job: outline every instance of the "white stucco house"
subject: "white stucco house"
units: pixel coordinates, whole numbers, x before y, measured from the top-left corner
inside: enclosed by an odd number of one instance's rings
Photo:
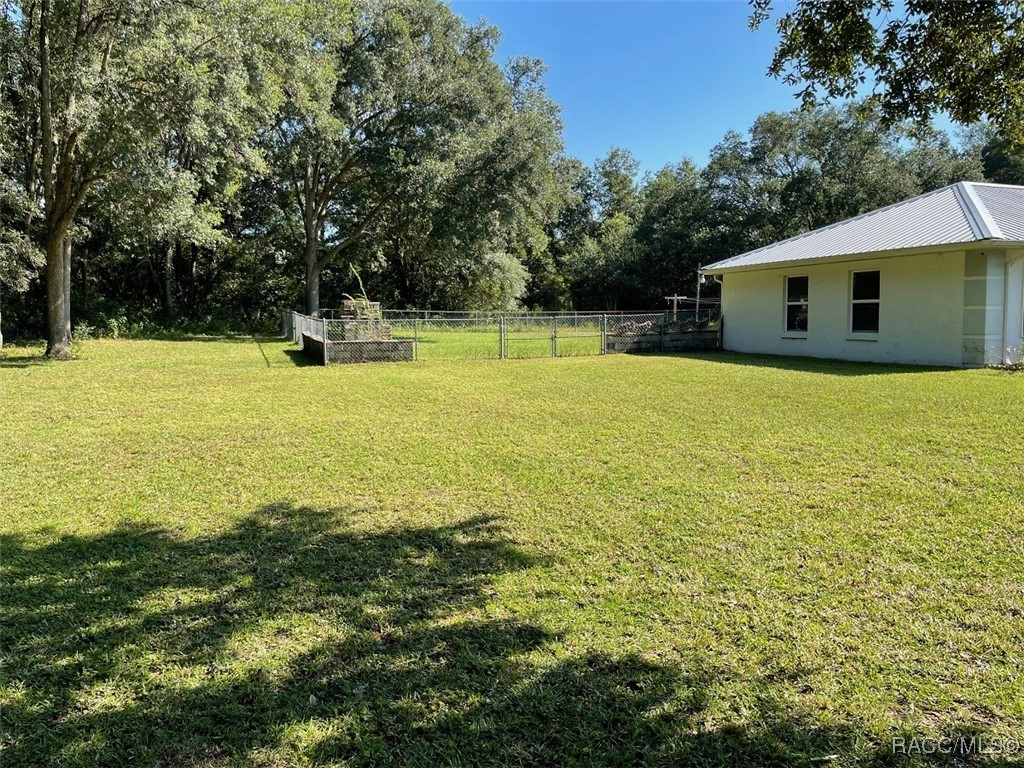
[[[1024,187],[981,183],[961,182],[841,222],[703,267],[701,272],[722,282],[723,346],[726,350],[853,360],[947,366],[977,366],[1015,359],[1020,353],[1024,331]]]

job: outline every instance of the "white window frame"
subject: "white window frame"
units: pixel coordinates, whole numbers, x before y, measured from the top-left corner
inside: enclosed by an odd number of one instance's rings
[[[881,315],[880,311],[881,299],[881,269],[861,269],[851,271],[849,285],[850,296],[849,311],[848,330],[850,334],[858,336],[870,337],[879,335],[881,324]],[[854,330],[853,325],[853,307],[858,304],[873,304],[877,305],[879,310],[878,317],[878,328],[873,331],[862,331]],[[872,273],[877,273],[879,277],[878,284],[879,282],[878,298],[872,299],[854,299],[854,279],[857,274]]]
[[[808,314],[808,330],[810,328],[809,319],[809,296],[810,292],[809,285],[809,276],[806,274],[796,274],[792,275],[786,275],[784,279],[784,306],[783,329],[784,334],[789,335],[807,335],[807,330],[790,330],[788,325],[789,311],[789,306],[806,306]],[[791,301],[789,295],[789,279],[804,278],[807,280],[807,298],[801,301]]]

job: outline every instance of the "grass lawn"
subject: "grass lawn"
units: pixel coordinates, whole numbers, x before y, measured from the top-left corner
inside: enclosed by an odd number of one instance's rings
[[[7,350],[0,362],[0,534],[1,766],[581,765],[834,765],[954,763],[953,755],[894,755],[892,737],[980,735],[991,741],[1024,735],[1024,374],[863,366],[740,356],[625,356],[310,367],[285,342],[244,340],[88,342],[71,363],[42,363],[38,349]]]

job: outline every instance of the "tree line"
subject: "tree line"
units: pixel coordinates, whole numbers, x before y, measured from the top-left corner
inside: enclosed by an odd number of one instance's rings
[[[1021,182],[1022,156],[994,134],[978,128],[956,144],[944,133],[896,121],[870,102],[761,115],[745,134],[729,132],[701,165],[690,158],[641,177],[638,161],[618,147],[589,166],[563,152],[558,108],[543,89],[543,63],[529,57],[497,62],[498,29],[466,22],[438,0],[298,0],[280,4],[249,0],[3,0],[0,24],[0,310],[9,335],[47,338],[50,356],[67,356],[73,333],[150,331],[155,329],[236,330],[269,327],[281,308],[331,306],[360,288],[392,308],[469,309],[644,309],[664,306],[663,296],[694,289],[698,266],[965,178]]]

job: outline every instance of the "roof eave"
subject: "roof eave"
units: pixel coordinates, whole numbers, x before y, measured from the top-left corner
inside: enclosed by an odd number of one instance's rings
[[[806,266],[827,263],[835,263],[897,257],[925,253],[940,253],[986,247],[1024,247],[1024,241],[1001,239],[984,239],[935,245],[920,246],[912,248],[860,253],[840,254],[829,256],[732,266],[723,266],[717,267],[713,264],[698,269],[698,274],[709,275],[719,275],[729,273],[760,271],[775,269]]]

